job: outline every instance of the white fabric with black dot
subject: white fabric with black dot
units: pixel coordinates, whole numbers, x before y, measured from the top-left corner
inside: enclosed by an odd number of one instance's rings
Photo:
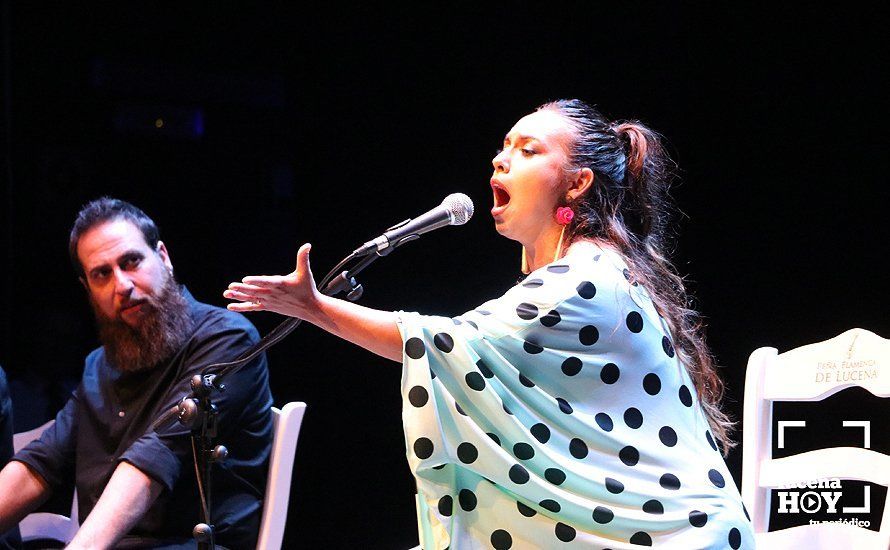
[[[568,547],[621,549],[651,546],[669,548],[753,548],[751,529],[738,492],[711,435],[688,374],[677,360],[668,332],[642,285],[638,285],[618,254],[589,243],[576,243],[565,258],[535,271],[501,297],[454,319],[399,312],[399,327],[404,341],[403,416],[408,461],[417,481],[421,544],[424,549],[531,549]]]

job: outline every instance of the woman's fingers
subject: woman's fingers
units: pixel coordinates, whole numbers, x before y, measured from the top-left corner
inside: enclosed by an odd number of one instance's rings
[[[279,286],[287,280],[287,276],[275,275],[277,276],[247,276],[242,279],[242,283],[263,288],[273,288]]]
[[[297,254],[297,258],[296,271],[299,273],[303,272],[306,273],[311,273],[309,261],[309,255],[312,245],[309,243],[304,243],[300,248]]]
[[[272,293],[273,289],[269,287],[263,287],[251,284],[234,282],[229,285],[228,290],[232,290],[244,293],[258,295],[267,295]]]
[[[223,295],[225,298],[243,301],[244,302],[256,302],[261,301],[261,298],[252,294],[247,293],[237,290],[229,289],[224,292]]]
[[[245,312],[260,311],[264,310],[264,305],[252,302],[238,302],[226,304],[227,309],[238,312]]]

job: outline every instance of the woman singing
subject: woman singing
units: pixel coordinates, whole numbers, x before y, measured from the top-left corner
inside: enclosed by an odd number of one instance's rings
[[[318,293],[309,267],[309,244],[300,247],[296,270],[289,275],[247,277],[224,292],[233,311],[266,310],[301,318],[377,354],[403,363],[403,417],[408,460],[417,483],[421,543],[424,549],[511,548],[554,548],[570,542],[578,547],[622,549],[649,546],[686,549],[754,547],[747,514],[718,449],[729,446],[729,421],[719,408],[723,388],[682,284],[665,251],[671,165],[655,133],[636,122],[609,123],[597,110],[576,99],[547,103],[514,124],[493,162],[493,216],[498,233],[522,244],[524,280],[503,295],[455,318],[375,310]]]

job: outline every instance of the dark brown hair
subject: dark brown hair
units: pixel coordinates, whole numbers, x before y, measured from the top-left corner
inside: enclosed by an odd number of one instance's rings
[[[127,220],[140,230],[146,243],[155,251],[159,241],[159,229],[153,220],[139,208],[125,201],[108,197],[102,197],[85,204],[79,212],[70,232],[69,241],[69,257],[78,276],[82,277],[84,273],[77,254],[77,248],[79,241],[83,234],[93,227],[110,221]]]
[[[690,374],[710,426],[725,451],[734,445],[730,437],[733,423],[720,407],[724,389],[713,358],[706,344],[701,317],[691,306],[682,278],[668,258],[667,232],[674,209],[667,191],[675,176],[675,165],[663,149],[659,135],[638,121],[610,122],[595,108],[577,99],[548,102],[537,109],[557,111],[568,120],[574,132],[574,138],[569,148],[569,170],[590,168],[594,174],[594,182],[589,191],[571,204],[576,215],[569,229],[570,241],[579,238],[595,238],[611,243],[622,254],[630,269],[634,281],[647,289],[657,310],[667,323],[678,358]]]

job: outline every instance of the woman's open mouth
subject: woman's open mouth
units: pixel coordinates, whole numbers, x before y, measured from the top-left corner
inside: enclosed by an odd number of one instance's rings
[[[502,213],[506,208],[510,200],[510,195],[502,185],[492,178],[491,185],[493,192],[493,207],[491,211],[492,216],[496,217]]]

